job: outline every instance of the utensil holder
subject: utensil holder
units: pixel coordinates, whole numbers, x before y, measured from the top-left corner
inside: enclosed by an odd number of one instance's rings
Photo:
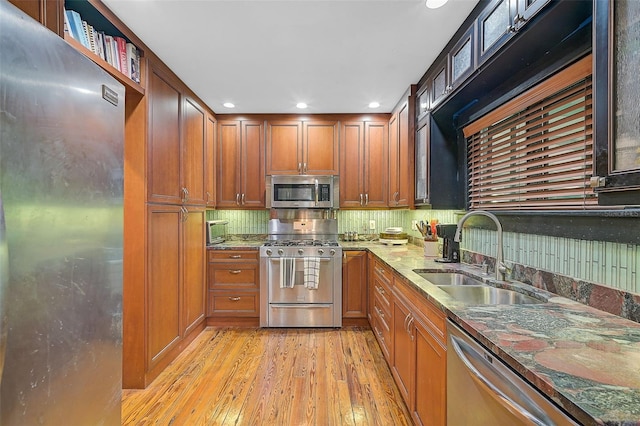
[[[439,256],[438,245],[438,241],[425,240],[424,243],[424,256],[427,257],[435,257]]]

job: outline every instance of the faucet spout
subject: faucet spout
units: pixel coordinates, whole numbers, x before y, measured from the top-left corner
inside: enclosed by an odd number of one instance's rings
[[[474,210],[476,211],[471,211],[464,215],[458,222],[453,241],[460,242],[461,238],[461,233],[463,225],[468,218],[472,216],[484,216],[492,219],[496,226],[497,232],[497,242],[496,265],[496,279],[503,282],[505,278],[505,273],[508,269],[504,263],[503,248],[503,229],[501,224],[497,217],[492,213],[481,210]]]

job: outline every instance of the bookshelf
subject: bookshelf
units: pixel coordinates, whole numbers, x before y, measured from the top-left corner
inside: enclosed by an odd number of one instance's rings
[[[131,35],[126,34],[118,28],[117,24],[121,24],[117,18],[99,1],[85,0],[64,0],[65,20],[64,39],[75,48],[97,64],[119,81],[126,86],[128,92],[132,91],[143,97],[145,93],[144,84],[145,67],[144,52],[140,47],[141,43]],[[117,48],[117,43],[113,43],[109,54],[106,54],[110,44],[104,42],[107,35],[111,39],[121,38],[124,42],[120,48],[125,50],[128,43],[134,46],[137,52],[136,65],[137,75],[131,77],[122,71],[118,64],[121,53]],[[89,34],[88,26],[92,27],[92,34],[95,38],[91,41],[91,45],[87,42]],[[127,56],[125,51],[123,59],[127,58],[127,68],[131,69],[128,65],[133,55]],[[85,43],[80,39],[84,36],[77,33],[84,30]],[[74,11],[73,17],[65,11]],[[118,60],[113,59],[114,55],[118,55]],[[83,27],[82,21],[86,22],[87,26]],[[122,24],[120,28],[127,28]],[[97,47],[99,42],[101,48]],[[100,40],[97,39],[100,33]],[[96,46],[93,50],[91,46]]]

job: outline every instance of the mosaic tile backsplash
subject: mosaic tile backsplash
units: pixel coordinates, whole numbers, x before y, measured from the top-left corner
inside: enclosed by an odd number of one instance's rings
[[[546,272],[604,285],[632,293],[640,294],[640,246],[634,245],[505,232],[504,237],[504,260]],[[402,226],[411,237],[420,238],[418,231],[411,230],[411,220],[428,221],[435,218],[442,224],[455,224],[464,212],[449,210],[340,210],[337,214],[340,235],[348,231],[356,231],[365,238],[371,237],[391,226]],[[269,215],[267,210],[214,210],[208,212],[208,219],[229,219],[228,234],[266,234]],[[464,228],[461,249],[489,256],[495,257],[495,231],[478,229]],[[376,231],[369,230],[370,220],[375,220]]]

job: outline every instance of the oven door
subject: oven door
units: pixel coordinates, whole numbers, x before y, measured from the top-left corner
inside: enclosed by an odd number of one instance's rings
[[[272,258],[268,259],[268,279],[269,303],[274,304],[303,304],[326,303],[333,303],[333,262],[336,261],[332,258],[320,258],[319,282],[317,289],[309,289],[304,286],[304,258],[298,257],[295,262],[294,284],[292,288],[288,287],[282,288],[280,281],[280,258]]]

